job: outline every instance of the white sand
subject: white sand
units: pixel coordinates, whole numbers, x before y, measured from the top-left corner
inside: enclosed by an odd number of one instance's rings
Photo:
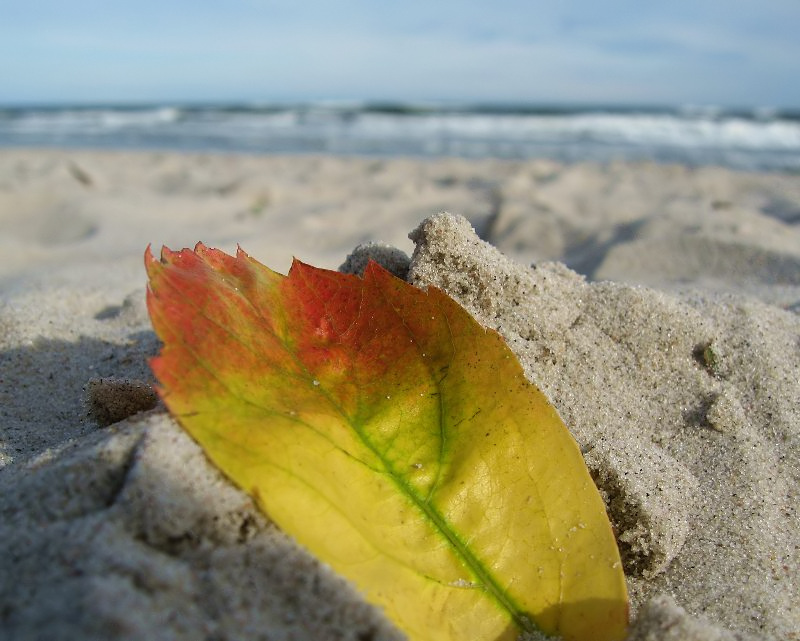
[[[157,350],[143,303],[145,245],[191,246],[198,240],[231,251],[238,241],[254,258],[285,272],[292,254],[317,265],[336,268],[358,243],[380,239],[412,255],[410,281],[440,286],[508,340],[529,375],[552,400],[580,443],[617,527],[636,618],[629,641],[800,639],[800,317],[800,178],[649,165],[563,166],[545,160],[525,163],[215,156],[7,150],[0,152],[0,635],[10,639],[397,639],[401,636],[345,584],[268,525],[249,500],[223,480],[161,409],[129,416],[153,405],[146,359]],[[446,215],[425,219],[441,209],[465,215],[482,236],[516,259],[538,262],[533,270],[513,262],[474,235],[466,220]],[[397,253],[373,247],[372,254],[391,257],[395,271],[404,269]],[[563,260],[598,284],[551,260]],[[349,261],[355,270],[366,251]]]

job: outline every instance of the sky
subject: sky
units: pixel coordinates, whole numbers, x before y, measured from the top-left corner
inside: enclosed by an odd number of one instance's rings
[[[0,104],[62,103],[238,102],[332,100],[503,102],[800,107],[800,0],[670,0],[662,3],[637,0],[404,0],[395,3],[376,0],[124,0],[0,0]]]

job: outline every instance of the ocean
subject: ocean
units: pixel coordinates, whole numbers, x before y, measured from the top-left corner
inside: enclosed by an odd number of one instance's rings
[[[0,107],[0,147],[32,147],[243,152],[271,154],[328,154],[347,155],[526,159],[546,157],[568,162],[585,161],[641,160],[692,165],[719,165],[734,169],[800,172],[800,110],[728,109],[707,107],[643,108],[513,105],[442,105],[390,103],[321,103],[306,104],[150,105],[108,105]]]

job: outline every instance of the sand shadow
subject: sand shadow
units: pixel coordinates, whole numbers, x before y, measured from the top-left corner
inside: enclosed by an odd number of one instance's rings
[[[789,225],[795,225],[800,224],[800,205],[787,199],[773,196],[767,204],[761,207],[761,212],[766,215]]]
[[[596,237],[592,237],[580,243],[573,244],[568,247],[562,260],[569,267],[580,274],[586,275],[589,280],[594,280],[594,275],[596,271],[604,261],[609,251],[616,246],[630,242],[636,238],[641,228],[647,221],[643,220],[637,220],[631,222],[619,224],[615,226],[611,235],[607,240],[599,241]]]
[[[31,344],[0,351],[0,395],[3,401],[0,407],[0,455],[19,463],[67,440],[85,435],[97,429],[97,424],[88,416],[84,388],[89,380],[97,378],[126,378],[151,382],[153,378],[146,360],[158,352],[158,340],[152,331],[142,330],[129,335],[127,342],[121,344],[84,336],[71,341],[57,339],[37,338]]]

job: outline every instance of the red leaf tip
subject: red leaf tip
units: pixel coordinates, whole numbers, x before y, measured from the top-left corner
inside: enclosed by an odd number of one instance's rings
[[[403,281],[378,262],[370,258],[364,270],[363,275],[364,280],[368,282],[385,282],[393,280],[399,280]]]
[[[183,250],[177,251],[173,251],[168,246],[162,245],[160,256],[160,261],[165,264],[167,263],[174,262],[174,257],[180,255]]]
[[[158,264],[167,264],[173,261],[173,257],[179,252],[174,252],[167,247],[162,245],[158,260],[153,254],[152,247],[152,243],[149,243],[146,248],[144,255],[144,261],[146,270],[148,274],[152,274],[152,269]]]

